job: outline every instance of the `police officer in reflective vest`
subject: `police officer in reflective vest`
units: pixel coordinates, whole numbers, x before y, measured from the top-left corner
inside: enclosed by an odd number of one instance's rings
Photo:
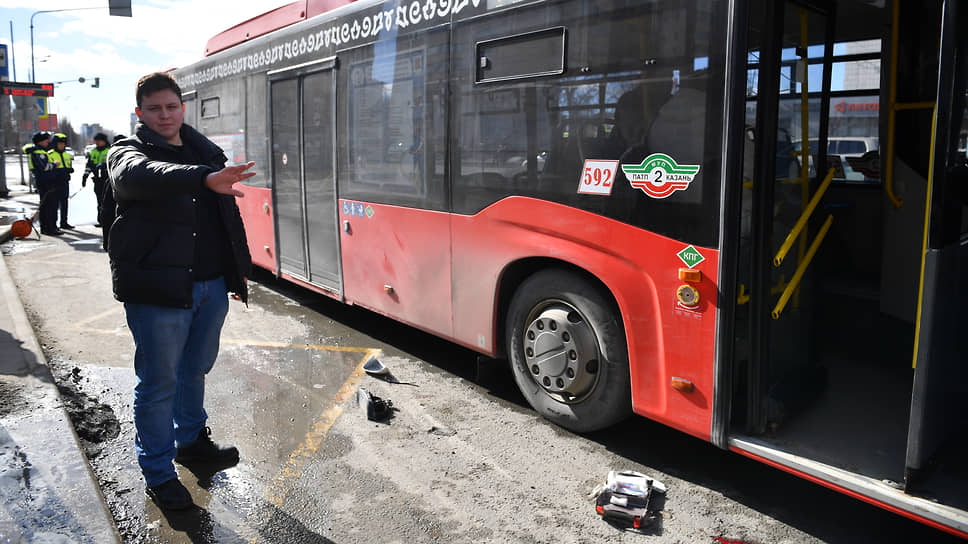
[[[52,149],[48,151],[50,162],[54,164],[54,173],[55,193],[54,198],[60,210],[60,229],[73,229],[74,227],[68,223],[69,184],[71,175],[74,171],[72,164],[72,154],[66,151],[67,137],[64,133],[55,133],[52,140]]]
[[[96,197],[97,203],[98,217],[100,217],[105,187],[107,182],[106,158],[109,148],[107,137],[104,133],[96,133],[93,139],[96,147],[89,152],[82,180],[82,187],[86,186],[87,179],[89,176],[93,178],[93,187]],[[98,223],[94,226],[99,227],[101,223]]]
[[[29,168],[40,196],[40,202],[39,217],[42,235],[59,235],[63,233],[56,226],[57,203],[55,196],[53,178],[54,178],[53,165],[49,159],[47,147],[51,136],[46,132],[37,132],[32,137],[33,144],[24,145],[23,152],[29,156]]]
[[[36,175],[35,171],[36,167],[34,154],[37,155],[38,162],[43,162],[46,166],[48,159],[46,154],[49,143],[50,137],[49,133],[41,131],[33,134],[32,139],[32,143],[25,144],[22,148],[22,152],[28,156],[28,167],[30,175],[30,192],[38,191]]]

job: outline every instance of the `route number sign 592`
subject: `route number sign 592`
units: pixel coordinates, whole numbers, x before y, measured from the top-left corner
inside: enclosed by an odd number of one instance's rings
[[[595,160],[589,159],[585,161],[578,187],[578,193],[585,194],[610,195],[615,179],[617,168],[619,161],[615,160]]]

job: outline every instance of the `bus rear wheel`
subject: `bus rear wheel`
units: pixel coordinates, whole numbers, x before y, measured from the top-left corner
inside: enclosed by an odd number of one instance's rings
[[[626,339],[617,309],[605,290],[577,273],[562,269],[550,269],[533,274],[518,287],[510,304],[506,325],[507,351],[515,381],[531,406],[544,417],[563,427],[576,432],[588,432],[608,427],[631,414],[630,379]]]

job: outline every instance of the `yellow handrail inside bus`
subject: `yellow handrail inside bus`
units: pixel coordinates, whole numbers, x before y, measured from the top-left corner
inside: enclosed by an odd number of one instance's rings
[[[798,286],[806,269],[809,265],[816,252],[830,228],[833,220],[833,215],[829,215],[811,244],[790,281],[783,292],[771,315],[774,320],[778,320],[791,296]]]
[[[885,162],[884,185],[887,196],[896,209],[903,206],[903,200],[895,194],[893,184],[896,117],[896,112],[905,110],[924,109],[932,109],[936,106],[934,102],[897,103],[896,98],[898,54],[899,16],[899,0],[895,0],[893,4],[891,46],[891,66],[888,111],[887,150]]]
[[[737,305],[741,306],[749,302],[751,297],[745,290],[745,284],[741,283],[739,287],[739,291],[737,295]]]
[[[797,221],[779,249],[773,260],[773,264],[777,267],[781,265],[785,257],[804,227],[831,183],[835,173],[835,169],[831,168],[818,189],[805,208]]]
[[[749,302],[752,297],[745,291],[745,284],[740,283],[737,298],[737,305],[741,306]],[[783,292],[787,285],[788,285],[785,280],[785,276],[781,274],[778,280],[778,284],[770,288],[770,294],[774,295]]]
[[[933,186],[933,180],[935,168],[937,126],[938,120],[938,111],[935,105],[932,117],[929,170],[926,191],[926,198],[925,202],[921,262],[919,280],[917,308],[915,322],[915,335],[912,359],[912,369],[916,368],[921,332],[924,289],[924,279],[926,259],[928,249],[930,220],[930,212],[932,204]]]

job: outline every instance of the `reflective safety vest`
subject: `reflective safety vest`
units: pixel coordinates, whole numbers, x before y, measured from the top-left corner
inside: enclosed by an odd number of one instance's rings
[[[95,147],[89,153],[89,160],[93,166],[97,166],[102,164],[106,161],[106,156],[109,150],[109,146],[102,149],[99,149]]]
[[[62,152],[53,149],[47,152],[48,155],[55,168],[63,168],[68,169],[72,167],[72,154],[66,151]]]
[[[34,156],[38,155],[43,157],[42,164],[46,165],[48,161],[47,151],[33,144],[25,144],[22,149],[24,154],[28,155],[28,168],[32,171],[36,170]]]

